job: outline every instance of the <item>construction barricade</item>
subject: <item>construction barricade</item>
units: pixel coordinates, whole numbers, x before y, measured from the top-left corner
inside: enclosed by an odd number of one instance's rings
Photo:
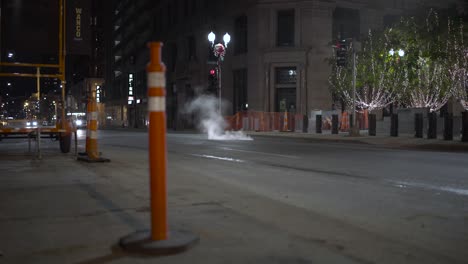
[[[271,112],[249,111],[244,111],[234,114],[236,115],[224,117],[227,124],[227,130],[235,130],[256,131],[260,132],[279,131],[290,132],[299,131],[303,131],[303,121],[304,115],[295,113],[285,112]]]

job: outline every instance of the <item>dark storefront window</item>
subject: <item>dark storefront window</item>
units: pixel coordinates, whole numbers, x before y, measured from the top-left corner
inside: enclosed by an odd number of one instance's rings
[[[239,69],[233,71],[233,81],[234,95],[233,112],[235,113],[239,111],[246,110],[247,108],[246,104],[248,103],[247,98],[248,100],[247,93],[247,69]]]
[[[295,112],[297,107],[296,102],[296,90],[297,76],[296,67],[279,67],[275,69],[275,86],[276,90],[275,109],[276,112],[284,112],[286,111],[291,112]]]

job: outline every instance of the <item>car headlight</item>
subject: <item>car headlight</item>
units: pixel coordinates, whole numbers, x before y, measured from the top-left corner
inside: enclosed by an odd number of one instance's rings
[[[77,126],[81,126],[83,123],[83,121],[81,120],[76,120],[75,123]]]
[[[37,121],[33,121],[32,124],[33,126],[37,126],[38,125]]]
[[[31,122],[27,122],[26,124],[27,126],[31,126]]]

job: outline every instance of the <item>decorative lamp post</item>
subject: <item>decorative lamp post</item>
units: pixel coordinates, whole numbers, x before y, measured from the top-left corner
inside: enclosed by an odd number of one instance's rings
[[[390,107],[391,117],[391,124],[390,128],[391,132],[391,136],[398,136],[398,115],[393,113],[393,102]],[[398,55],[399,57],[396,58],[396,63],[399,63],[400,58],[401,58],[405,55],[405,51],[402,49],[398,49],[398,51],[395,51],[392,47],[389,52],[389,56],[393,57],[394,56]]]
[[[214,44],[215,38],[216,40],[216,35],[212,32],[211,31],[208,35],[208,39],[211,43],[211,45],[214,54],[217,59],[217,72],[218,88],[219,106],[218,104],[219,110],[220,115],[221,113],[221,104],[222,100],[221,85],[221,61],[223,61],[226,53],[227,46],[231,39],[231,36],[227,33],[223,36],[223,40],[224,44],[220,43]]]

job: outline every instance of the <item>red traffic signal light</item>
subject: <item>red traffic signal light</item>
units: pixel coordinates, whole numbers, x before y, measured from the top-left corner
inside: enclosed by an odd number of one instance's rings
[[[210,75],[214,76],[216,72],[215,69],[210,69],[210,73],[209,71]]]

